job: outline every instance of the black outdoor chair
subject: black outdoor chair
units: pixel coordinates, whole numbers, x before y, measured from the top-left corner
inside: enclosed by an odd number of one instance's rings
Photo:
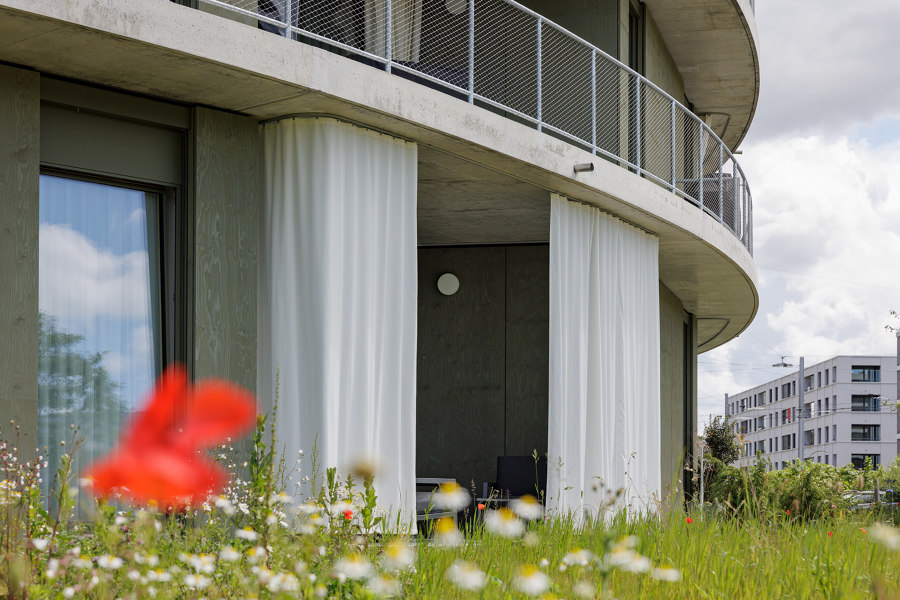
[[[541,456],[537,460],[532,456],[497,456],[497,481],[483,483],[483,498],[477,498],[478,502],[487,502],[504,503],[511,499],[528,494],[537,497],[543,504],[546,490],[547,470],[547,461],[546,456]]]

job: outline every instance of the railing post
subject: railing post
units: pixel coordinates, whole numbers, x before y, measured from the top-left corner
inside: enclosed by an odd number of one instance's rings
[[[292,32],[291,28],[292,24],[292,5],[293,0],[284,0],[284,12],[283,10],[285,27],[284,32],[284,37],[288,38],[292,38]]]
[[[641,106],[640,83],[640,77],[635,75],[635,116],[636,120],[635,129],[636,163],[637,172],[638,174],[642,171],[641,132]]]
[[[675,192],[676,186],[676,161],[675,156],[676,132],[675,128],[676,106],[674,98],[671,102],[670,119],[671,134],[670,145],[670,158],[671,176],[670,181],[671,191]]]
[[[391,72],[392,50],[392,0],[385,0],[385,56],[386,60],[385,69],[389,74]]]
[[[596,72],[596,50],[591,50],[591,121],[591,138],[592,154],[596,155],[597,145],[597,117],[596,94],[597,89]]]
[[[536,107],[537,128],[538,132],[542,130],[542,19],[538,17],[537,26],[537,84]]]
[[[704,203],[704,188],[703,165],[703,122],[698,117],[698,195],[699,207],[702,212],[705,208]]]
[[[723,183],[722,165],[723,159],[723,143],[719,142],[719,169],[718,167],[719,174],[718,180],[719,194],[719,220],[724,223],[724,206]],[[732,208],[732,214],[735,215],[737,211]],[[736,230],[736,227],[732,227],[732,230]]]
[[[469,0],[468,5],[468,93],[468,101],[470,104],[474,103],[474,79],[475,57],[475,0]]]

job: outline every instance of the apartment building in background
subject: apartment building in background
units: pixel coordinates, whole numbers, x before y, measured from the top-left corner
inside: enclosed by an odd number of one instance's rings
[[[47,447],[51,464],[70,423],[90,439],[85,461],[104,451],[167,363],[184,362],[194,378],[222,376],[256,391],[264,412],[280,397],[277,436],[289,457],[305,449],[304,475],[315,443],[321,465],[345,468],[361,455],[378,458],[377,495],[386,509],[408,511],[417,479],[453,477],[465,486],[495,480],[498,456],[549,455],[547,506],[588,511],[607,499],[598,478],[639,506],[671,493],[695,444],[697,355],[734,339],[758,311],[750,186],[734,156],[753,119],[759,92],[758,36],[751,0],[525,0],[100,0],[0,0],[0,358],[0,417],[17,419],[28,447]]]
[[[772,470],[779,470],[792,461],[798,460],[801,443],[804,460],[840,466],[852,464],[859,469],[869,460],[873,466],[890,465],[900,450],[897,427],[900,422],[896,407],[897,389],[897,356],[837,356],[830,359],[804,368],[802,379],[797,371],[726,398],[726,414],[733,416],[734,430],[742,444],[742,455],[737,464],[747,466],[764,457],[770,462]],[[799,404],[798,384],[803,386],[803,408]],[[802,409],[802,431],[799,425]]]

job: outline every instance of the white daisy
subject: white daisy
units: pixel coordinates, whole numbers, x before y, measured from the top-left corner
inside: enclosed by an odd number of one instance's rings
[[[469,494],[464,488],[454,481],[442,483],[437,491],[432,495],[435,506],[439,509],[457,511],[464,509],[470,502],[470,498]]]
[[[387,575],[378,575],[368,580],[366,587],[368,591],[377,596],[392,597],[400,596],[400,586],[397,580]]]
[[[338,560],[333,567],[337,575],[342,575],[348,579],[365,579],[371,576],[373,572],[373,567],[362,555],[353,553],[346,555]]]
[[[486,577],[485,573],[479,569],[476,565],[470,562],[458,559],[446,570],[445,575],[451,583],[462,590],[473,591],[481,589],[484,585]]]
[[[890,526],[879,523],[875,523],[870,532],[870,537],[877,542],[892,550],[896,550],[900,549],[900,530]]]
[[[669,582],[676,582],[680,580],[681,574],[678,569],[670,567],[660,567],[652,569],[651,573],[651,577],[657,580]]]
[[[33,546],[37,551],[42,552],[48,548],[49,544],[49,540],[42,538],[32,538],[31,542]]]
[[[190,588],[199,589],[203,589],[207,587],[211,581],[210,579],[202,575],[196,574],[189,574],[184,577],[184,584]]]
[[[577,583],[573,588],[575,595],[582,598],[596,598],[596,589],[594,585],[587,581],[583,580]]]
[[[590,551],[576,548],[576,549],[566,554],[562,560],[565,565],[570,566],[586,566],[593,560],[593,555]]]
[[[513,511],[521,518],[527,520],[535,520],[540,519],[543,515],[543,508],[538,500],[533,495],[526,495],[512,500],[510,504]]]
[[[105,569],[114,570],[119,568],[123,566],[124,562],[122,558],[117,557],[110,555],[103,555],[98,558],[97,562],[98,566]]]
[[[434,540],[437,545],[448,547],[455,547],[461,545],[464,541],[463,536],[452,519],[446,517],[436,520],[434,526]]]
[[[407,569],[412,565],[415,558],[413,551],[401,538],[395,538],[385,545],[381,559],[381,563],[384,569],[390,571],[399,571]]]
[[[485,512],[484,519],[486,529],[491,533],[504,537],[513,538],[521,536],[525,530],[524,522],[519,519],[511,509],[504,507],[497,510],[490,510]]]
[[[537,596],[545,592],[549,587],[551,579],[537,567],[533,565],[525,565],[520,567],[514,579],[514,584],[517,589],[526,595]]]
[[[270,577],[267,583],[267,587],[271,593],[290,592],[298,591],[300,586],[299,581],[296,576],[290,573],[278,573]]]

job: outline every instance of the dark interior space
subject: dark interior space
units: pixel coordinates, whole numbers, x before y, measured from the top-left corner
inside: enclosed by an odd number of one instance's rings
[[[480,495],[483,481],[496,481],[497,456],[546,454],[548,429],[549,249],[548,244],[520,245],[420,247],[418,258],[417,449],[417,477],[452,477],[469,489],[473,484]],[[459,280],[459,291],[447,297],[438,290],[437,281],[443,273],[453,273]]]

